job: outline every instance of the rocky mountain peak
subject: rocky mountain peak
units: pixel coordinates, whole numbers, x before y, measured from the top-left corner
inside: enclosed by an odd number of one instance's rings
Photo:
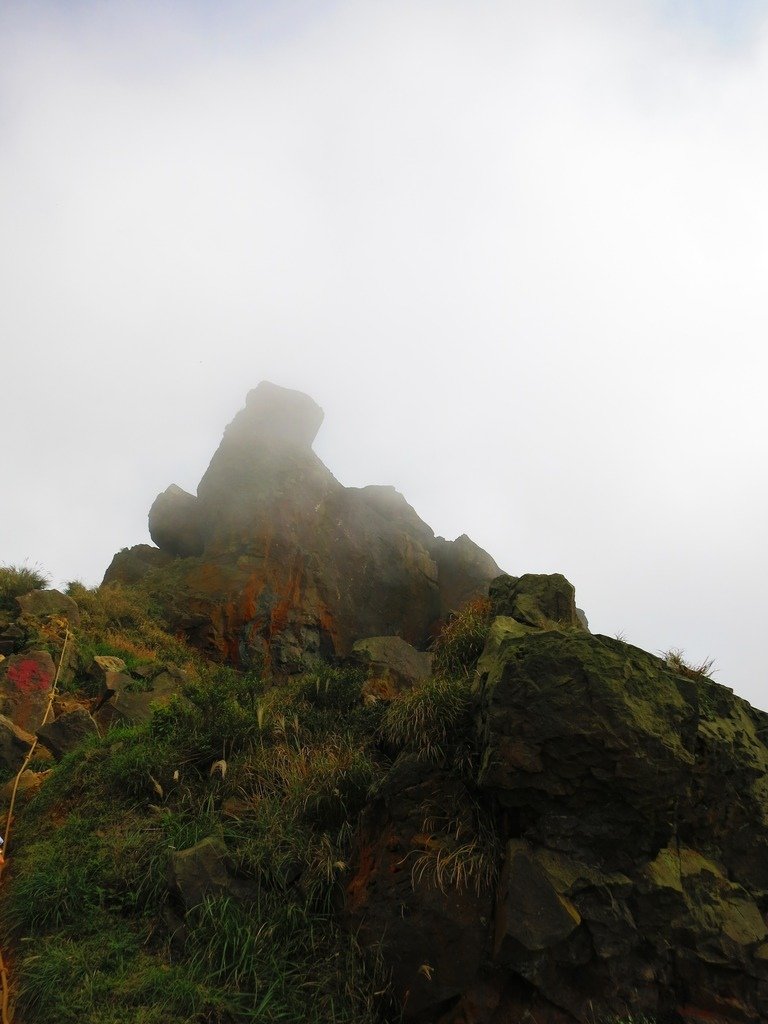
[[[296,390],[285,388],[263,380],[247,394],[245,408],[240,411],[226,429],[224,443],[267,444],[310,449],[324,418],[324,412],[311,397]]]
[[[194,496],[173,484],[157,497],[149,513],[149,530],[158,552],[150,556],[146,546],[119,553],[104,579],[134,580],[151,567],[180,559],[182,603],[186,612],[177,623],[198,646],[243,665],[266,654],[276,668],[294,672],[315,655],[346,656],[356,641],[373,636],[399,636],[418,647],[426,646],[445,617],[467,600],[485,594],[489,583],[500,571],[493,558],[464,535],[454,543],[437,536],[394,487],[378,485],[349,489],[340,484],[311,448],[324,414],[310,396],[263,381],[247,395],[246,403],[229,424]]]

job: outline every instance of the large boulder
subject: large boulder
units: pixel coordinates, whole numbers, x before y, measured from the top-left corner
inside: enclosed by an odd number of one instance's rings
[[[79,746],[89,738],[99,736],[98,726],[88,711],[81,707],[64,713],[37,729],[37,735],[54,756],[59,759]]]
[[[174,556],[168,552],[147,544],[141,544],[128,548],[124,548],[116,553],[107,569],[103,580],[103,584],[114,583],[131,584],[140,581],[152,570],[160,569],[170,564],[173,560]]]
[[[667,843],[674,831],[679,802],[690,783],[699,715],[694,684],[665,670],[660,660],[633,647],[584,634],[547,631],[506,639],[480,685],[480,735],[484,751],[479,783],[507,808],[523,808],[532,819],[530,827],[541,842],[577,854],[597,855],[606,863],[620,870],[644,851],[651,855]]]
[[[32,619],[43,619],[58,618],[65,619],[72,626],[78,626],[80,619],[79,609],[76,602],[70,597],[56,590],[34,590],[16,599],[23,616]]]
[[[34,736],[19,727],[12,721],[4,715],[0,715],[0,770],[5,772],[12,771],[17,771],[23,762],[34,740]]]
[[[363,690],[364,696],[391,698],[404,689],[409,689],[429,676],[431,671],[431,654],[419,651],[399,637],[371,637],[356,642],[353,647],[352,656],[366,671],[367,677]]]
[[[107,672],[102,693],[95,711],[97,723],[106,728],[115,720],[132,725],[144,724],[150,721],[155,709],[167,706],[176,696],[182,694],[187,681],[186,674],[176,666],[159,664],[154,676],[146,680],[137,680],[123,672]]]
[[[227,896],[239,900],[251,900],[258,894],[253,885],[237,876],[224,840],[210,835],[188,849],[170,852],[167,870],[167,879],[169,891],[176,908],[183,914],[201,904],[205,898]]]
[[[398,636],[418,649],[427,646],[443,618],[467,599],[483,595],[499,568],[490,556],[464,537],[453,543],[437,537],[402,496],[392,487],[344,488],[310,448],[323,419],[322,411],[308,396],[264,382],[248,394],[246,405],[228,426],[194,497],[173,486],[159,496],[150,514],[150,529],[161,554],[172,559],[174,599],[169,609],[170,625],[208,653],[249,668],[267,661],[277,673],[297,672],[321,658],[347,657],[358,639],[374,636]],[[135,569],[132,549],[115,557],[105,579],[124,579]],[[157,566],[158,584],[162,590],[163,566]]]
[[[180,909],[187,911],[201,904],[206,896],[225,895],[230,892],[231,885],[229,867],[230,860],[225,842],[215,837],[207,837],[188,849],[171,852],[168,863],[168,886],[172,895],[181,904]]]
[[[199,555],[203,549],[203,540],[199,520],[198,504],[196,498],[173,483],[156,498],[150,510],[148,520],[150,535],[159,548],[170,554],[183,557]]]
[[[524,624],[539,628],[546,628],[554,625],[586,629],[586,617],[575,605],[575,588],[563,575],[557,574],[525,574],[520,577],[502,575],[494,579],[488,591],[494,615],[511,617]]]
[[[8,657],[0,665],[0,712],[12,720],[14,724],[28,732],[35,732],[42,724],[50,693],[56,674],[56,668],[49,652],[42,650],[29,650]]]

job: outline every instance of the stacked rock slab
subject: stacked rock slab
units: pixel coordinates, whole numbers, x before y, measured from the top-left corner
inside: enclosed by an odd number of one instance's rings
[[[169,563],[179,595],[176,626],[205,651],[246,666],[267,656],[278,671],[295,671],[314,656],[347,656],[356,640],[373,636],[396,636],[423,648],[444,616],[466,600],[484,592],[499,569],[491,557],[465,536],[452,543],[437,537],[396,490],[390,487],[346,488],[339,483],[311,449],[324,414],[310,397],[264,382],[248,394],[246,404],[230,424],[194,496],[173,485],[156,498],[149,515],[151,536]],[[135,579],[139,560],[131,548],[116,555],[104,581]],[[141,563],[163,572],[160,562],[142,551]]]

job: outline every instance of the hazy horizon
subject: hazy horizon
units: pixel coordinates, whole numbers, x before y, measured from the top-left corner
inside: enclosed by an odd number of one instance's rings
[[[758,3],[581,0],[404,2],[83,3],[0,4],[0,329],[3,339],[1,563],[38,563],[59,583],[75,577],[96,585],[117,549],[149,540],[145,518],[155,496],[173,482],[192,492],[248,390],[264,379],[311,394],[326,413],[314,449],[343,485],[393,484],[437,534],[452,538],[466,532],[509,572],[561,572],[571,580],[592,628],[655,652],[681,647],[692,661],[715,657],[716,680],[768,708],[763,649],[767,420],[765,401],[768,135],[768,10]]]

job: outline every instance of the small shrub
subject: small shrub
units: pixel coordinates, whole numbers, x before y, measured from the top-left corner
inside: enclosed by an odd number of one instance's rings
[[[19,610],[15,599],[33,590],[46,589],[50,583],[50,577],[38,567],[25,565],[0,565],[0,610],[15,612]]]
[[[469,676],[474,669],[485,645],[491,620],[491,606],[488,598],[478,598],[467,603],[449,619],[432,645],[433,657],[433,670],[435,675],[452,676]]]

